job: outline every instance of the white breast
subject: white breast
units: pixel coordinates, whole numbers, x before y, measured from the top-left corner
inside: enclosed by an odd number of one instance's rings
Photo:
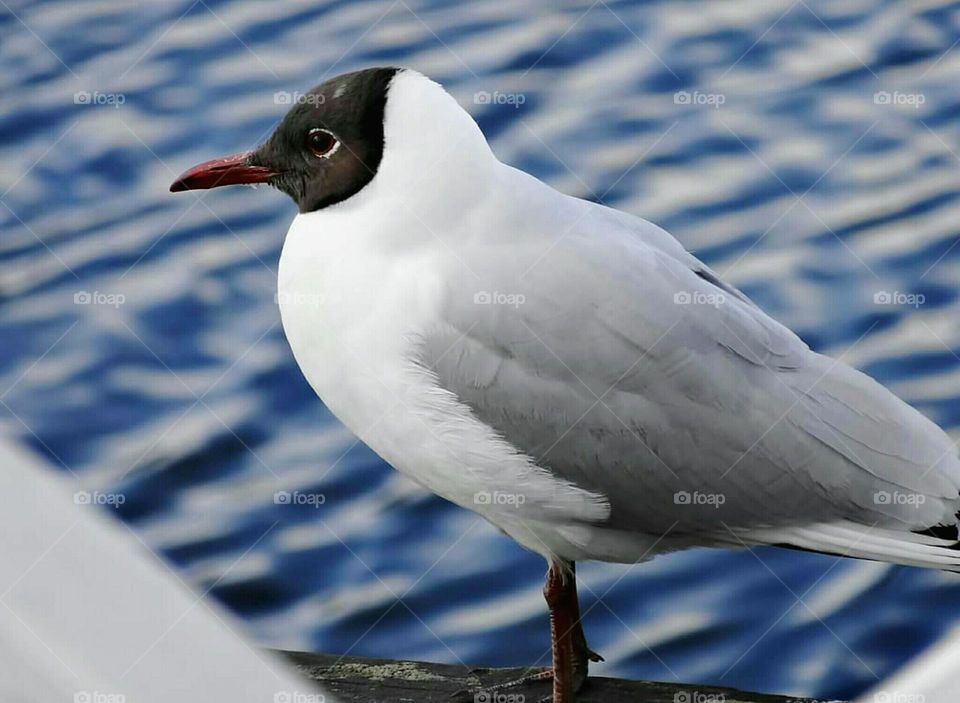
[[[569,552],[567,540],[553,527],[557,520],[594,520],[604,518],[608,509],[591,494],[555,479],[477,420],[463,404],[436,383],[431,372],[416,363],[420,334],[439,319],[437,308],[445,267],[442,245],[394,246],[384,232],[385,223],[379,217],[333,211],[299,215],[291,225],[280,261],[278,298],[284,329],[299,367],[324,403],[358,437],[395,468],[442,497],[481,514],[529,548],[545,555]]]
[[[291,225],[280,261],[278,295],[283,325],[294,354],[307,379],[334,414],[356,434],[393,464],[403,463],[403,454],[397,451],[405,434],[424,431],[412,413],[403,411],[416,392],[414,386],[422,381],[414,377],[409,362],[414,334],[431,320],[432,267],[429,255],[410,253],[401,263],[379,248],[362,222],[339,222],[327,214],[316,213],[298,216]]]

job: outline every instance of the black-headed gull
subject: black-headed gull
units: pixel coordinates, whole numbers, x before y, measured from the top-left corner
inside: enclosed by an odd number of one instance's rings
[[[315,391],[343,423],[395,468],[442,497],[478,513],[549,563],[545,592],[551,616],[554,701],[571,702],[593,658],[580,627],[573,563],[585,559],[631,563],[694,545],[727,546],[770,544],[919,566],[960,570],[956,533],[960,471],[957,449],[940,428],[873,380],[841,362],[819,355],[683,248],[670,234],[643,219],[557,192],[537,179],[497,160],[476,123],[441,86],[413,70],[377,67],[328,80],[299,99],[267,142],[251,152],[201,164],[181,175],[170,190],[205,188],[234,183],[269,183],[291,196],[299,208],[283,247],[279,272],[279,297],[283,326],[297,361]]]

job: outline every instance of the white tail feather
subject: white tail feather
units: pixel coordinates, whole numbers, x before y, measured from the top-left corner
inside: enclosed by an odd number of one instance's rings
[[[758,544],[781,545],[844,556],[920,567],[941,569],[960,572],[960,542],[883,527],[872,526],[849,522],[819,523],[802,527],[754,529],[737,532],[737,536],[745,544]]]

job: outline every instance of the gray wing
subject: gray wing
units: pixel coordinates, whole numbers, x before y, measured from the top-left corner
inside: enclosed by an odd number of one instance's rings
[[[731,527],[772,527],[840,520],[921,528],[954,521],[960,483],[960,462],[949,438],[933,423],[870,378],[843,364],[810,351],[798,337],[768,316],[686,251],[666,232],[642,220],[584,202],[591,210],[544,255],[545,241],[529,235],[498,244],[489,242],[470,259],[471,274],[457,279],[445,293],[444,324],[424,335],[421,362],[482,421],[555,475],[607,497],[611,505],[610,528],[659,533],[679,519],[675,532],[701,533]]]

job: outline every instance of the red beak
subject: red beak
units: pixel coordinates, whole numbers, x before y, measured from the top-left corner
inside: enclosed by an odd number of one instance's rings
[[[278,174],[269,168],[249,164],[250,151],[204,162],[182,173],[171,185],[170,192],[177,192],[187,190],[205,189],[234,184],[246,184],[265,183]]]

